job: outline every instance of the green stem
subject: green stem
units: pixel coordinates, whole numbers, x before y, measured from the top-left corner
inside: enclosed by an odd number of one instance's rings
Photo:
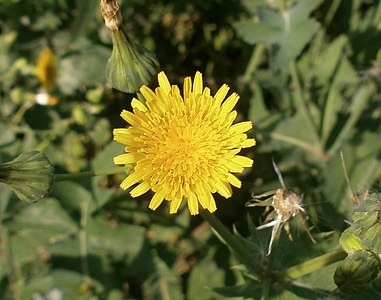
[[[270,278],[264,278],[264,280],[262,286],[263,287],[262,290],[261,300],[265,300],[269,299],[271,286],[271,280],[268,279]]]
[[[76,179],[89,177],[100,176],[118,174],[125,173],[126,171],[125,167],[116,167],[112,168],[99,170],[87,171],[78,173],[70,174],[55,174],[55,181],[63,181],[72,180]]]
[[[82,272],[84,276],[84,281],[87,282],[91,282],[90,278],[89,269],[87,258],[87,225],[89,206],[90,202],[87,198],[82,204],[81,209],[81,217],[79,237],[80,243],[80,250],[81,264]]]
[[[279,279],[282,281],[284,281],[292,279],[296,279],[305,275],[311,273],[320,269],[324,267],[344,259],[348,254],[341,249],[336,251],[326,254],[320,256],[309,260],[297,265],[290,267],[280,274]]]
[[[255,71],[257,68],[261,58],[264,52],[265,48],[264,44],[257,44],[253,51],[248,64],[246,68],[245,72],[243,75],[243,84],[246,85],[249,83],[252,75]]]
[[[238,240],[236,236],[227,229],[215,215],[205,210],[200,210],[200,214],[218,234],[221,237],[236,256],[238,260],[242,263],[254,274],[256,269],[253,263],[253,259],[247,248]]]

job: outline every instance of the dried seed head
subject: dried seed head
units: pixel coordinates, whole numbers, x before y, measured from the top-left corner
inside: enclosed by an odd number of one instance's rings
[[[114,0],[100,0],[101,12],[103,17],[105,21],[105,25],[112,31],[117,31],[121,25],[122,23],[122,16],[119,7],[118,3]]]

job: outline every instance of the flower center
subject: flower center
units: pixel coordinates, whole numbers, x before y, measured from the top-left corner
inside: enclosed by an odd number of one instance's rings
[[[150,140],[146,139],[147,149],[147,161],[149,161],[151,170],[149,179],[153,188],[156,184],[165,182],[174,188],[173,189],[186,195],[191,191],[196,183],[202,181],[210,177],[213,170],[218,164],[218,156],[221,151],[223,143],[222,135],[218,134],[212,122],[196,116],[192,118],[187,115],[166,115],[161,118],[156,120],[152,135],[150,135]]]

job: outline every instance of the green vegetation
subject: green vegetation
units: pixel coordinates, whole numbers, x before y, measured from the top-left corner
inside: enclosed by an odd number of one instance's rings
[[[240,175],[242,189],[234,188],[231,199],[216,196],[217,212],[213,215],[190,216],[188,209],[183,206],[176,215],[169,215],[169,204],[165,201],[155,212],[147,208],[153,194],[147,193],[135,199],[118,187],[128,169],[114,168],[113,157],[123,153],[124,147],[112,140],[112,129],[127,126],[119,115],[123,109],[131,110],[131,99],[137,95],[114,90],[106,80],[107,63],[112,53],[111,33],[104,23],[98,1],[50,0],[38,1],[0,0],[0,163],[11,161],[24,152],[41,151],[54,166],[56,174],[87,172],[73,180],[65,180],[67,175],[56,176],[56,181],[48,196],[33,204],[21,201],[9,186],[0,183],[0,299],[54,299],[54,292],[66,299],[205,299],[377,299],[380,295],[381,274],[369,273],[363,260],[380,269],[380,251],[381,100],[381,2],[374,0],[273,0],[119,1],[125,31],[131,41],[153,52],[171,82],[180,86],[184,78],[200,71],[213,96],[224,82],[240,95],[237,121],[251,120],[255,126],[249,135],[256,138],[257,146],[242,150],[244,155],[254,159],[254,167]],[[302,206],[305,212],[289,219],[292,242],[283,228],[275,238],[271,254],[266,257],[272,228],[256,230],[264,222],[269,211],[244,205],[256,195],[282,188],[271,160],[277,164],[287,187],[303,197]],[[361,282],[347,294],[338,290],[334,280],[336,267],[345,256],[340,245],[365,268],[357,276]],[[342,152],[349,179],[358,197],[351,196],[339,152]],[[340,280],[345,279],[352,266],[349,258],[341,266]],[[312,243],[300,219],[302,215],[316,242]],[[339,242],[341,233],[349,227],[348,221],[354,225]],[[155,75],[149,86],[154,89],[158,84]],[[152,58],[149,72],[153,71],[157,61]],[[357,207],[356,200],[368,199]],[[0,180],[6,177],[0,166]]]

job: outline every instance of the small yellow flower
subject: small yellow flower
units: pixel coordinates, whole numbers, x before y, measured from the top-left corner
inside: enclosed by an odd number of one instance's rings
[[[213,97],[209,88],[203,88],[202,74],[197,71],[193,83],[190,77],[185,78],[183,88],[183,95],[181,95],[178,86],[170,84],[165,74],[162,72],[158,74],[159,87],[154,91],[143,85],[140,90],[146,101],[145,105],[135,98],[132,101],[133,113],[125,110],[121,112],[121,117],[132,126],[114,129],[114,139],[118,142],[126,145],[125,153],[114,158],[114,164],[134,164],[134,169],[120,186],[123,190],[139,183],[130,193],[132,197],[137,197],[151,190],[155,193],[148,207],[154,210],[165,200],[170,201],[170,214],[176,213],[184,196],[187,200],[188,207],[192,215],[197,215],[199,211],[199,205],[213,213],[217,208],[212,194],[216,192],[226,198],[232,197],[232,185],[241,188],[241,182],[233,173],[241,173],[245,167],[250,167],[254,164],[252,159],[238,155],[242,148],[247,148],[255,145],[255,139],[249,139],[245,133],[253,127],[250,121],[233,124],[237,114],[234,108],[239,98],[235,92],[225,99],[229,88],[225,83]]]
[[[37,74],[42,86],[49,92],[53,91],[56,85],[57,69],[56,65],[55,56],[51,49],[49,48],[45,48],[40,54],[37,61]]]

